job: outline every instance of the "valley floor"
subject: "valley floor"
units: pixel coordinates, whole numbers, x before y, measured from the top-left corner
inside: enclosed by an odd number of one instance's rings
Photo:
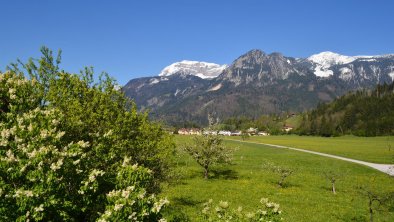
[[[384,173],[386,173],[391,176],[394,176],[394,164],[380,164],[357,160],[329,154],[313,151],[302,149],[291,147],[272,144],[261,143],[257,142],[247,141],[235,140],[227,139],[225,140],[235,141],[243,143],[248,143],[259,144],[264,146],[268,146],[277,148],[288,149],[303,152],[314,154],[327,157],[338,159],[350,162],[356,163],[373,168]]]
[[[353,136],[331,137],[302,136],[292,135],[281,135],[279,136],[252,136],[247,139],[248,141],[285,146],[307,150],[349,158],[373,163],[388,164],[394,164],[394,136],[374,137],[359,137]],[[226,139],[231,139],[242,140],[240,137],[226,137]]]
[[[181,151],[183,146],[191,142],[191,136],[175,136],[179,150],[176,170],[177,180],[163,186],[162,197],[167,197],[170,201],[170,206],[167,210],[168,219],[177,218],[181,221],[201,221],[201,212],[204,203],[211,199],[216,203],[220,201],[228,201],[231,208],[237,209],[241,205],[245,211],[254,211],[259,204],[260,198],[264,197],[280,204],[283,214],[284,221],[366,221],[368,217],[368,198],[362,190],[368,190],[382,196],[394,192],[394,178],[371,168],[354,163],[289,149],[280,149],[260,144],[248,143],[241,143],[237,141],[225,141],[226,146],[238,149],[234,155],[234,164],[227,166],[217,166],[213,167],[208,180],[203,179],[203,171],[191,157]],[[363,138],[352,137],[336,138],[332,140],[325,138],[289,136],[270,136],[268,137],[249,137],[250,142],[261,142],[275,144],[272,140],[285,142],[294,141],[294,147],[301,148],[309,143],[319,144],[317,152],[322,152],[331,147],[337,152],[341,151],[351,156],[362,156],[363,152],[366,159],[379,160],[387,160],[382,162],[389,162],[390,158],[382,158],[384,146],[371,155],[367,147],[374,149],[373,144],[384,145],[387,138],[372,138],[373,143]],[[287,178],[284,188],[278,187],[277,182],[281,176],[263,167],[268,163],[294,170],[293,174]],[[375,221],[394,221],[394,211],[392,207],[376,206]],[[331,185],[324,175],[328,172],[333,172],[339,175],[336,184],[337,195],[331,193]],[[361,148],[360,153],[355,152],[356,140]],[[341,147],[346,141],[351,141],[346,149]],[[331,141],[330,145],[321,141]],[[240,138],[229,137],[229,139],[242,139]],[[284,146],[289,144],[280,144]]]

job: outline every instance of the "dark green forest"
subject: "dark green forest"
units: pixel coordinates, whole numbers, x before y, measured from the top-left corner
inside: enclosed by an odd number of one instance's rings
[[[390,84],[377,85],[374,90],[360,90],[349,93],[327,104],[319,104],[317,108],[309,112],[303,114],[302,120],[300,126],[295,132],[301,135],[339,136],[349,134],[360,136],[371,136],[394,135],[394,82]]]

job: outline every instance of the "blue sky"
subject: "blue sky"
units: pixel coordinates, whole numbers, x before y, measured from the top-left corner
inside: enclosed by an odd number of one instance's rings
[[[113,1],[85,0],[48,0],[26,1],[15,0],[1,2],[0,37],[0,70],[5,70],[6,65],[18,58],[25,60],[30,57],[39,57],[39,47],[45,45],[54,50],[63,49],[62,69],[71,72],[77,72],[85,66],[93,66],[97,74],[104,70],[117,79],[120,84],[126,84],[128,80],[139,77],[157,75],[165,66],[180,60],[197,60],[224,64],[228,64],[242,54],[252,49],[260,49],[268,53],[280,52],[287,56],[304,57],[323,51],[331,51],[347,55],[369,55],[394,53],[394,1],[388,0],[365,1],[361,0],[333,0],[329,1],[287,0],[157,0]]]

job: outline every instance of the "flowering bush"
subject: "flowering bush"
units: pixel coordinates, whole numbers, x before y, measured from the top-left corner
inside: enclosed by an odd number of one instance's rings
[[[274,222],[284,220],[280,216],[282,212],[280,208],[279,204],[271,202],[266,198],[262,198],[260,201],[260,205],[257,210],[252,212],[246,211],[240,206],[236,209],[231,209],[229,203],[225,201],[220,201],[217,205],[213,205],[212,198],[207,202],[203,204],[203,209],[201,213],[202,220],[207,221],[253,221],[269,221]]]
[[[96,220],[105,221],[157,221],[162,220],[161,210],[169,201],[156,198],[153,191],[157,189],[159,180],[164,177],[169,164],[167,159],[173,147],[170,137],[159,126],[149,122],[146,115],[137,113],[135,106],[124,98],[123,94],[115,89],[113,81],[108,79],[96,84],[92,84],[92,76],[89,72],[79,76],[57,71],[57,66],[52,64],[51,55],[47,54],[39,61],[40,66],[29,64],[25,65],[30,75],[29,80],[17,70],[0,73],[0,221],[92,221]]]
[[[7,113],[16,113],[23,112],[30,109],[37,107],[38,99],[35,95],[37,83],[36,81],[29,81],[21,74],[17,74],[14,72],[7,72],[0,75],[0,121],[3,121]]]

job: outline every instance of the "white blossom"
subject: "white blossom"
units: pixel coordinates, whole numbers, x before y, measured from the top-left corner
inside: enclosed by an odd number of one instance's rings
[[[33,131],[33,125],[30,123],[28,127],[28,131],[31,132]]]
[[[65,135],[65,133],[66,132],[62,131],[58,133],[57,132],[56,139],[59,139]]]
[[[169,201],[166,199],[161,199],[157,202],[155,202],[151,210],[152,212],[156,213],[160,212],[161,208],[165,205],[169,204]]]
[[[56,119],[53,119],[52,122],[52,124],[56,126],[57,125],[61,122],[60,121]]]
[[[52,163],[50,167],[53,171],[57,171],[56,170],[60,169],[63,164],[63,159],[59,159],[56,163]]]
[[[89,142],[80,141],[79,140],[77,144],[81,147],[84,148],[85,148],[89,146]]]
[[[26,169],[28,165],[27,164],[23,166],[20,170],[21,173],[23,173]]]
[[[138,168],[138,164],[137,163],[133,165],[132,164],[132,169],[135,170]]]
[[[22,197],[20,196],[32,197],[34,196],[33,192],[29,190],[26,190],[18,189],[13,196],[15,198]]]
[[[8,139],[10,137],[11,133],[9,129],[4,129],[1,131],[1,135],[2,139]]]
[[[28,158],[30,159],[35,157],[37,153],[38,153],[36,149],[35,148],[32,152],[28,153],[27,154]]]
[[[110,210],[107,210],[104,214],[104,215],[109,217],[110,215],[111,217],[112,213]]]
[[[124,167],[128,165],[131,159],[132,158],[130,158],[126,156],[125,155],[122,165]]]
[[[123,190],[122,193],[122,197],[126,198],[127,199],[128,198],[130,194],[130,190]]]
[[[105,174],[105,172],[101,170],[94,169],[89,175],[89,182],[93,182],[95,181],[97,176],[101,176]]]
[[[49,130],[44,129],[42,130],[41,130],[40,134],[41,138],[45,139],[46,138],[49,136],[48,131]]]
[[[112,129],[110,130],[106,133],[105,132],[104,137],[108,137],[112,135],[113,133]]]
[[[128,219],[132,220],[133,221],[134,221],[138,218],[135,217],[137,213],[135,212],[134,212],[130,215],[129,215]]]
[[[16,91],[16,89],[14,88],[9,88],[8,92],[10,95],[15,93]]]
[[[10,97],[10,99],[15,100],[17,98],[15,94],[11,94]]]
[[[261,198],[260,203],[262,204],[266,204],[268,202],[268,198]]]
[[[116,211],[121,210],[122,209],[124,205],[122,204],[115,204],[114,209]]]
[[[18,162],[18,160],[14,155],[14,154],[10,148],[6,153],[6,158],[4,160],[7,162]]]
[[[140,193],[139,193],[137,197],[140,199],[143,199],[145,197],[146,191],[144,190]]]
[[[44,205],[42,204],[41,203],[39,207],[35,207],[34,209],[36,212],[40,212],[44,211]]]

